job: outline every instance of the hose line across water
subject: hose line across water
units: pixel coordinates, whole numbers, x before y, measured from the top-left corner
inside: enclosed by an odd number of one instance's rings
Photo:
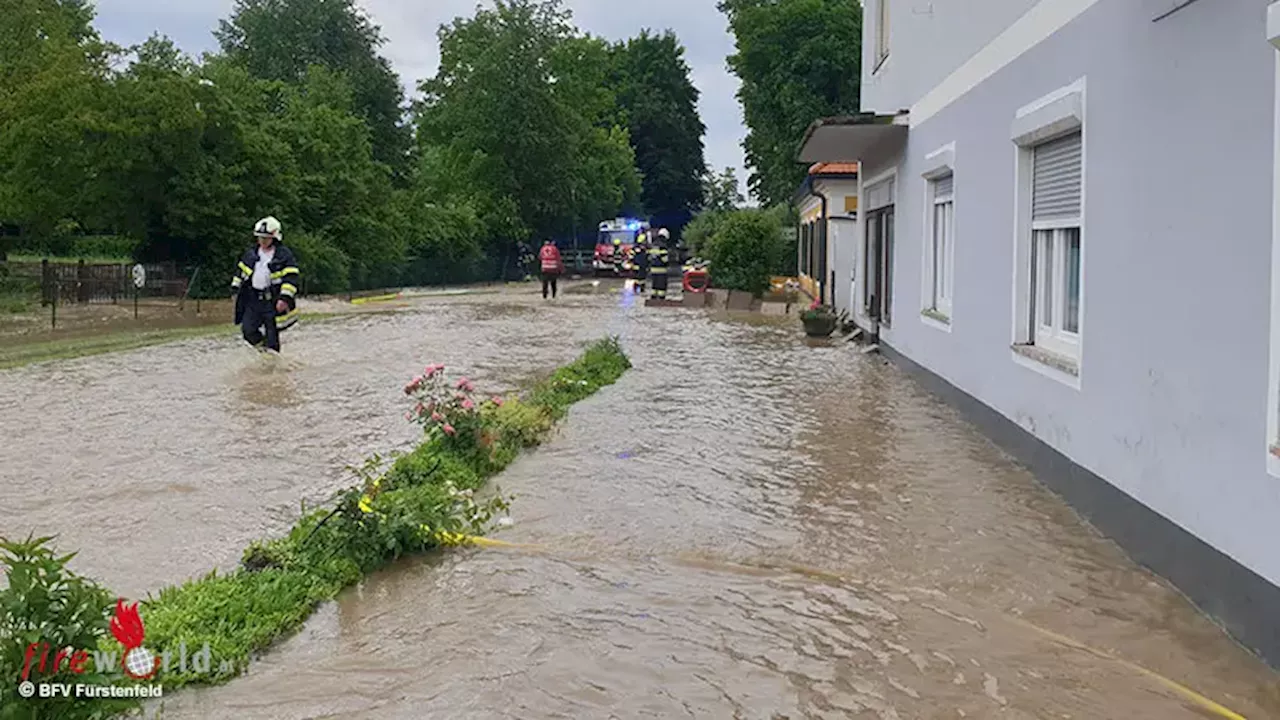
[[[1149,678],[1202,709],[1227,720],[1247,720],[1245,717],[1198,693],[1185,686],[1148,669],[1104,651],[1093,648],[1068,637],[1040,627],[1021,618],[1006,614],[1002,614],[1007,621],[1038,634],[1058,644],[1108,660]],[[510,542],[486,537],[454,533],[439,532],[436,537],[443,545],[473,545],[478,547],[529,550],[548,550],[548,546]],[[832,572],[797,565],[765,566],[765,569],[782,570],[817,577],[841,580],[850,579]]]

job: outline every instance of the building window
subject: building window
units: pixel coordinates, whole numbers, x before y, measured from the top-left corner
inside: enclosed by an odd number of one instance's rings
[[[948,321],[952,312],[952,295],[954,256],[954,227],[953,174],[947,174],[928,181],[929,213],[926,229],[926,269],[929,291],[925,313],[939,320]]]
[[[1046,351],[1078,361],[1081,329],[1080,306],[1081,302],[1082,194],[1082,133],[1077,131],[1033,148],[1031,182],[1032,219],[1030,319],[1032,343]]]
[[[801,275],[807,275],[808,269],[808,227],[807,223],[802,222],[799,228],[799,243],[798,241],[799,252],[798,273]]]
[[[888,57],[889,53],[889,8],[890,0],[876,0],[877,10],[876,22],[875,63],[875,70],[879,68]]]
[[[1012,324],[1014,362],[1079,390],[1081,382],[1085,314],[1084,279],[1086,235],[1084,225],[1086,189],[1084,185],[1086,78],[1082,77],[1069,85],[1058,89],[1018,109],[1011,124],[1010,137],[1016,148],[1015,221],[1013,264],[1014,286]]]
[[[894,210],[896,173],[887,179],[869,184],[865,191],[867,209],[863,253],[865,260],[863,267],[863,299],[866,316],[879,325],[890,327],[892,322]]]

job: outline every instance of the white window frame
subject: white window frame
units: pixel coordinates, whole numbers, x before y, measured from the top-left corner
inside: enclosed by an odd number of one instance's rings
[[[890,183],[894,202],[890,204],[896,210],[901,190],[898,175],[896,160],[894,164],[865,178],[863,176],[864,164],[859,163],[859,195],[857,267],[862,269],[862,277],[875,270],[870,264],[870,258],[866,253],[867,233],[871,230],[866,218],[879,208],[871,209],[871,204],[867,200],[867,190],[886,182]],[[863,283],[862,291],[855,297],[857,313],[877,332],[883,332],[887,336],[891,333],[893,300],[891,296],[888,303],[891,309],[890,323],[885,323],[880,319],[874,321],[863,309],[869,302],[869,293],[872,283],[868,277],[868,282]],[[897,230],[895,217],[894,237],[895,241],[891,250],[895,251],[898,244],[896,234]],[[897,288],[896,284],[890,280],[890,296]],[[890,259],[891,270],[894,265]]]
[[[1076,288],[1081,297],[1077,299],[1076,331],[1066,329],[1067,288],[1070,282],[1066,250],[1070,230],[1076,230],[1083,255],[1083,236],[1080,217],[1047,221],[1036,221],[1032,223],[1033,240],[1035,244],[1033,273],[1035,277],[1035,297],[1031,297],[1031,311],[1034,315],[1034,336],[1032,344],[1055,354],[1078,361],[1081,329],[1079,308],[1083,293],[1079,277],[1076,278]],[[1046,309],[1049,317],[1046,323]],[[1082,270],[1079,264],[1076,271]]]
[[[875,53],[873,73],[879,70],[888,58],[890,53],[890,0],[875,0],[877,12],[875,26]]]
[[[1085,119],[1086,80],[1082,77],[1071,84],[1050,93],[1026,105],[1015,113],[1010,135],[1015,155],[1015,204],[1012,300],[1012,359],[1016,363],[1079,390],[1082,382],[1086,309],[1087,225],[1087,169],[1088,143]],[[1037,146],[1075,132],[1081,133],[1081,162],[1082,182],[1079,218],[1032,221],[1032,191],[1034,180],[1034,151]],[[1050,324],[1043,323],[1044,258],[1033,250],[1043,231],[1052,231],[1054,239],[1054,290],[1066,290],[1065,247],[1068,228],[1079,228],[1080,247],[1076,333],[1064,330],[1065,292],[1054,292]]]
[[[955,281],[955,163],[954,159],[955,143],[952,142],[926,155],[924,159],[924,169],[921,174],[924,180],[924,207],[922,247],[921,320],[924,324],[950,333],[954,305]],[[936,207],[947,206],[944,217],[948,221],[943,229],[946,234],[945,252],[941,264],[936,254]],[[942,198],[936,195],[936,180],[952,176],[952,195]],[[938,286],[940,278],[947,292],[940,294]],[[942,278],[937,277],[939,264],[943,268]]]
[[[1265,465],[1269,475],[1280,478],[1280,1],[1268,6],[1266,28],[1268,41],[1278,51],[1274,57],[1276,87],[1273,144],[1273,188],[1270,329],[1270,341],[1267,407],[1267,434],[1265,440]]]
[[[936,192],[936,183],[933,183],[932,216],[933,229],[931,248],[933,255],[934,277],[932,287],[933,301],[931,309],[949,319],[952,311],[954,239],[954,192],[941,195]],[[937,256],[941,244],[941,257]]]

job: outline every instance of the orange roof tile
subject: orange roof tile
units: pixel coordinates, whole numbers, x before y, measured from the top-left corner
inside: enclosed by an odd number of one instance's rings
[[[809,175],[857,174],[858,170],[858,163],[816,163],[809,168]]]

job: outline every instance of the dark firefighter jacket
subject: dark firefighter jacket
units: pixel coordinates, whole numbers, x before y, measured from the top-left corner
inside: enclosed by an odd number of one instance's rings
[[[647,244],[637,244],[633,257],[635,263],[640,277],[644,277],[648,272],[650,264],[650,252]]]
[[[664,274],[668,273],[669,255],[668,250],[664,247],[660,245],[655,245],[649,248],[648,257],[650,266],[649,269],[650,274]]]
[[[274,306],[277,300],[283,299],[288,306],[285,312],[276,311],[277,328],[282,331],[293,325],[297,319],[296,297],[300,281],[300,272],[294,255],[290,249],[277,242],[275,246],[275,255],[268,265],[271,272],[271,285],[267,291],[270,295],[270,302]],[[259,257],[259,249],[257,243],[245,252],[240,261],[231,282],[232,289],[236,292],[235,315],[235,324],[239,325],[242,321],[247,305],[255,292],[251,278]]]

